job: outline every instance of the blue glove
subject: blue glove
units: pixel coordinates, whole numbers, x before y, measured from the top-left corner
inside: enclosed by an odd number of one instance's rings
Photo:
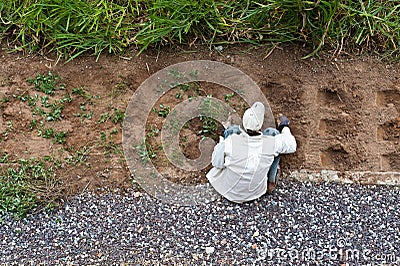
[[[283,114],[279,114],[278,119],[278,130],[281,132],[284,127],[289,127],[290,120],[284,115]]]

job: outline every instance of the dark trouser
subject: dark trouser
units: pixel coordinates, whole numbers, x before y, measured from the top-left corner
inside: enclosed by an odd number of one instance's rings
[[[274,160],[268,172],[268,182],[276,183],[277,174],[279,166],[280,159],[280,155],[276,155],[278,156],[275,156]],[[275,136],[281,133],[276,129],[274,128],[267,128],[263,133],[263,135],[274,136]]]

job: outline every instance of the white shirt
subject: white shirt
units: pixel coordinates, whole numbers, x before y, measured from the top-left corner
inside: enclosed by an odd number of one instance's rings
[[[215,146],[212,156],[212,165],[214,166],[207,174],[207,178],[216,191],[229,200],[235,202],[239,203],[256,199],[266,193],[268,180],[267,174],[275,156],[286,153],[292,153],[296,151],[297,146],[296,141],[289,128],[285,126],[281,133],[275,136],[266,136],[262,135],[254,136],[250,136],[243,131],[240,135],[233,134],[222,140]]]

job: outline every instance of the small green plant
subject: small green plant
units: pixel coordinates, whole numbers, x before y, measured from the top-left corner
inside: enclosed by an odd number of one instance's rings
[[[53,137],[54,137],[53,143],[54,142],[61,144],[65,143],[66,142],[66,138],[67,134],[66,132],[61,131],[57,133],[54,133]]]
[[[12,131],[13,129],[14,131],[13,121],[7,121],[7,125],[8,129]]]
[[[160,104],[159,107],[160,108],[158,111],[156,107],[153,107],[153,111],[155,114],[156,112],[158,116],[165,118],[167,117],[171,109],[170,106],[165,106],[164,104]]]
[[[177,99],[182,99],[183,97],[184,96],[180,93],[182,92],[177,92],[175,96]]]
[[[226,100],[224,101],[228,101],[237,94],[234,93],[236,92],[231,92],[233,93],[227,93],[224,98]]]
[[[86,104],[87,103],[83,102],[81,104],[80,102],[79,109],[82,111],[86,111]]]
[[[52,128],[43,129],[39,128],[38,131],[38,135],[46,139],[52,139],[53,141],[53,143],[57,143],[61,144],[65,143],[66,139],[67,133],[62,131],[58,132],[57,132]]]
[[[45,117],[47,122],[48,121],[61,120],[62,118],[62,112],[64,108],[64,106],[57,101],[50,105],[50,110],[49,112],[45,112]]]
[[[34,108],[39,99],[39,97],[35,92],[34,96],[32,96],[28,94],[25,93],[21,95],[13,95],[13,97],[23,102],[28,102],[29,107]]]
[[[6,130],[2,132],[0,136],[0,140],[3,141],[7,139],[8,137],[8,131]]]
[[[7,163],[8,162],[9,154],[4,152],[3,152],[0,158],[0,163]]]
[[[52,138],[54,134],[54,130],[53,128],[49,128],[49,129],[40,130],[38,131],[38,135],[44,138],[48,139]]]
[[[110,131],[110,135],[114,135],[118,133],[118,128],[114,128]]]
[[[191,86],[190,84],[185,84],[187,83],[179,85],[180,89],[184,92],[188,92],[186,91],[190,90]]]
[[[8,97],[3,97],[0,101],[0,108],[4,105],[2,104],[8,103],[10,101]]]
[[[112,142],[113,141],[110,141],[106,143],[103,148],[104,148],[104,154],[106,157],[111,155],[112,154],[119,155],[117,154],[122,155],[123,153],[121,149],[120,145],[117,144]]]
[[[72,94],[78,95],[86,99],[92,99],[92,95],[90,95],[87,91],[82,88],[73,88],[72,90]]]
[[[88,111],[90,112],[83,112],[74,114],[75,117],[80,117],[80,122],[83,122],[83,119],[91,120],[93,116],[94,112],[92,111]],[[84,110],[86,110],[85,108]]]
[[[112,122],[113,120],[114,124],[121,123],[124,121],[125,116],[125,112],[122,110],[118,109],[114,109],[114,113],[112,118]]]
[[[150,137],[154,137],[159,135],[160,131],[156,125],[150,125],[149,131],[151,132],[147,133],[147,136]]]
[[[49,71],[47,75],[43,75],[39,74],[36,78],[32,79],[28,79],[28,83],[34,85],[36,90],[44,93],[50,95],[54,95],[56,90],[63,89],[64,89],[64,85],[60,84],[59,83],[60,77],[56,75]]]
[[[146,138],[143,138],[143,142],[141,145],[137,145],[134,147],[137,151],[137,152],[140,157],[142,161],[142,164],[145,165],[153,158],[154,158],[158,155],[156,153],[151,146],[147,143]]]
[[[63,104],[66,103],[70,103],[72,102],[72,98],[70,94],[68,93],[66,93],[63,98],[60,99],[62,100],[58,101]]]
[[[102,131],[101,133],[100,131],[100,137],[101,141],[105,142],[107,139],[106,133]]]
[[[105,123],[107,121],[111,118],[111,114],[109,112],[101,114],[100,118],[97,122],[98,124],[102,123]]]
[[[30,124],[29,128],[31,129],[29,130],[32,130],[36,128],[37,128],[37,122],[39,122],[35,119],[33,119]]]
[[[91,111],[90,112],[82,114],[82,117],[87,119],[90,120],[91,120],[94,113],[95,112]]]
[[[117,145],[119,144],[113,142],[113,138],[112,137],[113,135],[118,133],[118,129],[116,128],[110,131],[108,139],[107,136],[106,132],[102,131],[100,133],[100,142],[98,147],[99,147],[103,148],[104,152],[104,156],[108,157],[112,154],[117,154],[122,155],[122,151],[120,145]]]
[[[42,107],[43,106],[46,108],[50,107],[49,98],[49,96],[47,95],[40,97],[40,102],[42,103]]]
[[[79,150],[73,151],[76,149],[73,147],[71,147],[67,149],[69,152],[73,153],[72,155],[66,158],[66,162],[69,164],[74,165],[74,166],[82,163],[86,163],[88,156],[91,151],[91,148],[87,145],[85,145],[78,149]],[[90,167],[89,163],[85,165],[88,167]]]
[[[218,134],[219,124],[217,121],[209,117],[203,116],[199,116],[199,119],[202,123],[202,129],[197,133],[202,136],[203,139],[208,136],[215,140],[217,140],[219,136]]]
[[[27,95],[26,98],[28,102],[29,107],[34,108],[36,105],[39,99],[37,94],[34,94],[34,96]],[[25,98],[22,98],[22,101],[25,101]]]

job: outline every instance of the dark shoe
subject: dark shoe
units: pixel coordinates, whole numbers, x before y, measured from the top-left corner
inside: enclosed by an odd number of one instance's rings
[[[278,181],[280,177],[280,167],[278,166],[277,172],[275,178],[275,182],[267,182],[267,194],[272,194],[272,193],[275,189],[278,183]]]
[[[267,194],[272,194],[272,193],[274,190],[276,186],[276,182],[268,182],[267,185]]]
[[[278,165],[277,171],[275,179],[275,185],[277,185],[280,178],[281,172],[280,166]]]

